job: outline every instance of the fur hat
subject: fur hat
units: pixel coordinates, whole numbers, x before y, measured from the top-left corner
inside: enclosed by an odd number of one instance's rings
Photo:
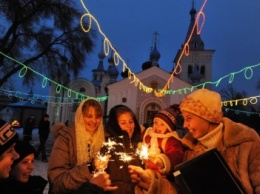
[[[155,114],[154,120],[156,118],[160,118],[164,123],[169,131],[174,131],[176,130],[176,126],[178,122],[179,117],[179,113],[175,110],[170,108],[166,108],[166,109],[161,110]]]
[[[21,156],[18,159],[13,162],[12,166],[14,166],[27,156],[31,154],[34,154],[34,156],[36,152],[33,146],[30,144],[26,142],[24,142],[20,140],[19,139],[16,143],[15,148],[14,146],[15,151]]]
[[[12,126],[4,121],[5,120],[0,119],[0,155],[1,155],[13,145],[18,139],[18,135]]]
[[[220,123],[223,116],[222,110],[222,106],[221,97],[219,93],[205,89],[198,89],[183,99],[180,105],[181,112],[182,111],[186,111],[194,114],[210,122],[215,123]]]

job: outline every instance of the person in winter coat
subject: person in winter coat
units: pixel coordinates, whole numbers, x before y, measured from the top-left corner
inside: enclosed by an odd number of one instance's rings
[[[67,127],[58,123],[58,125],[54,124],[53,127],[57,127],[59,129],[55,130],[56,137],[49,160],[48,170],[47,172],[50,188],[49,193],[53,193],[57,194],[64,193],[86,193],[90,194],[95,193],[95,194],[104,193],[104,191],[118,189],[111,186],[111,182],[107,173],[103,172],[94,176],[93,171],[93,160],[95,156],[99,151],[105,139],[104,134],[104,130],[102,121],[103,111],[99,102],[93,99],[87,99],[82,101],[76,111],[74,124],[72,124]]]
[[[35,168],[34,160],[35,156],[35,151],[34,147],[27,142],[22,141],[18,140],[14,148],[16,151],[20,156],[18,159],[16,159],[12,165],[10,176],[5,182],[5,184],[1,187],[1,191],[4,193],[13,194],[43,194],[44,188],[45,188],[47,184],[47,180],[40,176],[35,175],[31,175],[33,171]]]
[[[212,148],[216,148],[221,153],[237,180],[242,184],[243,188],[247,194],[260,194],[260,140],[259,136],[254,129],[240,123],[237,123],[227,118],[222,116],[222,104],[220,95],[216,92],[205,89],[198,89],[183,99],[180,105],[181,112],[184,118],[184,125],[189,131],[182,140],[182,142],[185,147],[185,154],[184,161],[191,159],[199,155]],[[148,170],[144,170],[138,167],[130,166],[129,169],[133,182],[138,182],[137,193],[142,193],[146,190],[149,193],[178,193],[178,186],[171,183],[163,177]]]
[[[16,152],[14,148],[15,144],[19,137],[18,136],[18,135],[12,126],[4,120],[0,119],[0,193],[2,193],[1,190],[2,185],[4,180],[5,179],[9,177],[10,169],[11,171],[11,166],[15,160],[19,158],[19,154]]]
[[[130,194],[134,194],[135,184],[131,182],[130,175],[128,171],[128,165],[143,166],[141,161],[139,157],[136,153],[137,146],[140,141],[140,137],[141,129],[139,124],[132,110],[128,107],[124,105],[117,105],[110,109],[107,125],[106,123],[107,141],[116,143],[110,151],[106,145],[102,147],[101,152],[100,150],[101,155],[107,154],[110,155],[107,166],[106,171],[110,176],[112,184],[118,187],[118,189],[114,191],[107,192],[107,193],[120,194],[125,193]],[[125,159],[129,156],[132,158],[129,160]]]
[[[40,144],[36,152],[36,159],[39,159],[39,155],[41,154],[41,158],[42,162],[48,162],[46,152],[46,143],[49,136],[50,130],[50,126],[49,115],[47,114],[46,113],[40,121],[39,124],[39,136]]]
[[[146,168],[149,168],[163,175],[167,175],[171,172],[173,172],[175,166],[183,161],[184,149],[182,144],[179,140],[178,141],[179,137],[176,131],[177,125],[180,121],[181,117],[179,112],[171,108],[166,108],[156,113],[153,122],[153,127],[146,128],[143,138],[143,144],[148,145],[149,149],[148,151],[149,155],[149,159],[145,161],[146,165]]]
[[[32,117],[28,117],[30,118],[27,118],[24,126],[23,135],[23,141],[27,142],[29,143],[32,139],[32,133],[33,129],[35,126],[34,118]]]

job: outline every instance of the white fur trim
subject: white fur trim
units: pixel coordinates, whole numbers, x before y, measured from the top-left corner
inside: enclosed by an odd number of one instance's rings
[[[171,163],[168,157],[164,154],[159,154],[155,156],[159,158],[161,159],[162,159],[162,160],[164,164],[164,168],[163,169],[159,169],[161,174],[166,174],[170,172],[171,167]]]

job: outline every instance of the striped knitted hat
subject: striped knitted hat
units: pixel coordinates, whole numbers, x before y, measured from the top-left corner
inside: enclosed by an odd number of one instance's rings
[[[178,119],[180,119],[179,113],[175,110],[170,108],[165,108],[167,109],[160,110],[160,111],[156,113],[154,118],[160,118],[164,123],[169,131],[174,131],[176,130],[176,126],[179,121]]]
[[[5,120],[0,119],[0,155],[1,155],[13,145],[18,139],[18,135],[15,130],[11,127],[12,126],[4,121]]]

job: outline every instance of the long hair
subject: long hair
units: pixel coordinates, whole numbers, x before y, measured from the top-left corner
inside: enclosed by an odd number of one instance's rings
[[[132,138],[131,137],[132,142],[138,142],[140,141],[140,137],[141,129],[140,125],[135,115],[132,110],[128,107],[124,105],[117,105],[110,109],[108,121],[106,125],[106,130],[108,134],[112,137],[116,137],[124,135],[125,132],[120,128],[117,118],[122,114],[125,113],[130,113],[134,121],[135,126]]]

